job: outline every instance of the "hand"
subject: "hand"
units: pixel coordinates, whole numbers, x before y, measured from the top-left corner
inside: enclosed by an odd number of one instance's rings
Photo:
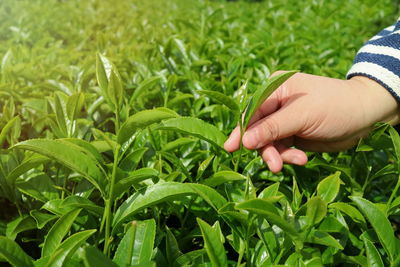
[[[307,157],[304,151],[312,151],[327,152],[344,150],[355,145],[361,137],[366,136],[376,122],[387,122],[393,124],[399,123],[399,105],[393,96],[377,82],[362,76],[356,76],[349,80],[343,80],[301,73],[297,73],[278,88],[260,107],[253,117],[243,137],[243,145],[249,149],[257,149],[272,172],[279,172],[282,168],[283,163],[302,165],[306,164]],[[240,147],[240,132],[237,126],[225,143],[225,149],[231,153]]]

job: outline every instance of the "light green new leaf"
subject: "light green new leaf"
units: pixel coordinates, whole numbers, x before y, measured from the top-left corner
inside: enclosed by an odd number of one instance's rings
[[[185,137],[181,137],[168,143],[164,146],[162,147],[162,151],[166,152],[168,151],[177,149],[185,145],[195,142],[196,140],[192,138]]]
[[[42,229],[47,223],[58,218],[58,217],[59,216],[46,213],[41,212],[37,210],[32,210],[30,213],[30,214],[34,219],[36,221],[36,225],[38,229]]]
[[[395,258],[399,253],[398,241],[395,236],[392,226],[390,222],[382,211],[378,208],[371,202],[363,198],[359,197],[352,196],[350,197],[357,206],[365,216],[371,224],[390,259],[391,260],[395,259]]]
[[[108,95],[112,102],[118,110],[120,110],[124,95],[124,91],[121,79],[115,67],[113,67],[113,68],[110,75],[107,92],[108,92]]]
[[[86,198],[74,195],[71,195],[64,199],[61,203],[62,206],[67,207],[71,207],[75,209],[80,208],[84,209],[93,213],[99,216],[102,216],[104,212],[104,208],[97,205],[90,200]]]
[[[114,194],[117,198],[118,197],[125,192],[130,189],[130,187],[134,184],[142,181],[147,179],[154,178],[158,177],[159,173],[158,171],[152,168],[142,168],[137,170],[130,172],[128,176],[123,178],[116,183],[115,182],[114,189]]]
[[[340,180],[340,172],[336,172],[336,173],[325,178],[318,184],[317,189],[317,195],[321,197],[325,202],[329,203],[333,201],[336,197],[339,192],[340,186],[340,185],[344,183]]]
[[[53,254],[56,250],[67,233],[78,215],[81,211],[81,209],[76,209],[65,214],[55,223],[47,234],[45,238],[42,250],[42,257],[49,256]]]
[[[128,230],[119,244],[113,260],[116,263],[120,266],[129,266],[133,264],[139,264],[151,261],[152,256],[156,231],[156,224],[154,219],[149,220],[141,221],[135,221],[130,224]]]
[[[56,119],[59,128],[62,132],[63,136],[68,136],[68,131],[66,118],[67,118],[65,114],[65,108],[63,98],[64,97],[60,94],[62,93],[56,93],[54,97],[54,104]]]
[[[138,87],[135,90],[130,99],[129,104],[132,106],[135,101],[137,101],[138,97],[142,94],[148,90],[152,87],[156,85],[161,79],[161,77],[159,76],[153,76],[155,77],[150,77],[142,81]]]
[[[4,142],[6,139],[8,134],[16,124],[21,123],[21,120],[19,116],[17,116],[7,122],[5,126],[3,127],[0,133],[0,147],[2,147]]]
[[[179,117],[179,115],[173,111],[169,109],[165,108],[157,108],[150,110],[144,110],[137,113],[129,117],[126,121],[121,127],[119,131],[117,139],[119,144],[123,145],[122,144],[129,140],[134,133],[138,130],[146,127],[154,123],[162,122],[162,120]]]
[[[226,182],[233,181],[247,180],[247,177],[239,173],[232,171],[220,171],[216,173],[213,176],[209,178],[204,180],[202,183],[211,187],[215,187],[222,184]]]
[[[84,104],[85,99],[85,95],[84,94],[79,92],[80,93],[76,93],[70,96],[69,97],[67,101],[66,108],[68,118],[72,121],[76,119],[78,116]]]
[[[213,266],[218,267],[228,266],[227,258],[225,249],[221,240],[220,235],[222,234],[218,228],[214,228],[209,225],[204,221],[197,217],[197,221],[200,227],[201,231],[204,241],[204,245],[209,258]]]
[[[106,181],[100,169],[97,165],[98,163],[84,153],[78,148],[75,147],[75,145],[56,140],[44,139],[33,139],[17,143],[13,148],[23,149],[33,151],[40,154],[55,160],[76,172],[82,175],[95,186],[104,194],[104,190]]]
[[[274,205],[274,204],[269,201],[262,199],[253,199],[237,204],[236,207],[238,209],[242,209],[247,210],[264,218],[269,222],[276,225],[285,231],[294,236],[298,235],[297,230],[284,218],[279,214],[278,209]]]
[[[335,248],[338,249],[343,250],[343,247],[334,237],[323,231],[313,230],[308,237],[309,238],[305,241],[308,242],[309,242]]]
[[[84,251],[84,255],[83,258],[85,266],[86,267],[95,267],[93,266],[100,267],[117,267],[119,266],[112,261],[95,247],[86,247]]]
[[[377,249],[373,243],[369,240],[367,238],[363,238],[364,243],[367,257],[368,267],[384,267],[384,265],[381,257]]]
[[[198,195],[204,199],[207,203],[216,209],[220,208],[227,202],[218,192],[211,188],[204,185],[187,183],[167,182],[160,182],[156,184],[143,189],[134,194],[125,201],[118,209],[115,214],[113,222],[114,231],[118,225],[124,221],[128,220],[130,216],[134,215],[135,213],[144,208],[155,205],[161,202],[178,199],[181,197],[191,195]]]
[[[6,235],[9,239],[14,240],[19,233],[28,230],[35,229],[36,227],[36,223],[34,219],[31,216],[27,215],[23,215],[19,217],[12,221],[7,224]]]
[[[166,227],[166,234],[165,238],[166,242],[166,258],[170,265],[179,257],[182,255],[182,252],[180,251],[178,243],[175,237],[168,227]]]
[[[34,266],[33,261],[33,259],[25,253],[17,243],[3,236],[0,236],[0,262],[4,262],[5,261],[13,265],[13,266],[24,267],[32,267]]]
[[[359,223],[366,224],[366,222],[362,214],[354,207],[346,203],[340,202],[334,202],[336,203],[332,203],[327,207],[338,210],[341,212],[342,212],[351,218],[354,222]]]
[[[87,230],[76,233],[67,238],[65,241],[58,246],[56,251],[52,254],[48,261],[46,265],[46,267],[54,266],[62,266],[69,261],[69,260],[78,248],[92,235],[97,231],[93,229],[91,230]]]
[[[107,92],[108,85],[108,81],[111,74],[112,67],[112,63],[105,57],[99,53],[97,53],[96,58],[96,75],[99,86],[104,93]]]
[[[199,90],[198,93],[203,94],[209,97],[217,102],[226,106],[234,112],[236,113],[240,112],[240,109],[237,103],[230,97],[224,94],[217,91],[203,90]]]
[[[24,159],[25,160],[10,172],[8,174],[6,178],[6,180],[9,185],[13,185],[18,177],[22,175],[28,171],[34,168],[36,168],[40,165],[45,163],[49,161],[50,160],[46,157],[35,155],[35,156]]]
[[[278,87],[298,71],[289,71],[284,73],[277,75],[268,79],[268,81],[259,88],[253,95],[250,100],[245,112],[243,119],[243,128],[246,129],[252,117],[260,106]]]
[[[223,148],[223,145],[227,137],[219,130],[215,126],[205,122],[199,119],[191,117],[182,117],[180,118],[175,118],[167,120],[162,122],[162,124],[158,129],[176,131],[191,135],[201,139],[207,141],[225,151]]]
[[[21,192],[25,194],[30,196],[35,199],[45,203],[46,202],[53,199],[59,198],[59,194],[58,190],[54,187],[55,185],[53,180],[49,176],[44,173],[40,173],[25,180],[21,178],[17,179],[15,183],[16,188]]]
[[[306,204],[307,208],[306,215],[307,225],[312,226],[318,223],[326,216],[327,210],[327,204],[323,199],[318,196],[311,198]]]

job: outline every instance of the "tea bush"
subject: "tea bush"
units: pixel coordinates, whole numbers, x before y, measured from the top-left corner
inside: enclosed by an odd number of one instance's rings
[[[16,266],[327,266],[398,266],[400,262],[398,231],[400,210],[399,179],[400,138],[390,125],[379,124],[369,138],[361,141],[355,149],[338,153],[309,153],[310,162],[304,167],[287,166],[278,174],[271,173],[256,152],[243,149],[232,154],[223,151],[223,143],[247,107],[245,125],[262,97],[266,97],[294,71],[268,80],[270,73],[279,69],[294,70],[344,79],[358,48],[372,35],[395,21],[400,6],[391,1],[354,0],[322,1],[210,1],[192,0],[148,1],[48,0],[3,0],[0,4],[0,110],[0,205],[0,261]]]

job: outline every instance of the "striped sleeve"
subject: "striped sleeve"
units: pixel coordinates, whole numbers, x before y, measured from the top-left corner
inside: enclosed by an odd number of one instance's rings
[[[400,17],[399,20],[393,25],[386,28],[373,37],[368,41],[364,45],[358,52],[354,60],[353,65],[347,74],[347,80],[355,76],[364,76],[373,79],[384,87],[400,102]]]

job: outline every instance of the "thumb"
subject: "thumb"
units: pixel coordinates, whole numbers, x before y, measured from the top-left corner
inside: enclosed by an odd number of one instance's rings
[[[302,128],[304,124],[303,120],[299,118],[295,118],[294,115],[298,114],[298,110],[296,110],[290,106],[285,106],[261,120],[252,125],[245,133],[243,137],[243,144],[246,148],[251,149],[258,149],[274,141],[283,139],[297,134]]]

